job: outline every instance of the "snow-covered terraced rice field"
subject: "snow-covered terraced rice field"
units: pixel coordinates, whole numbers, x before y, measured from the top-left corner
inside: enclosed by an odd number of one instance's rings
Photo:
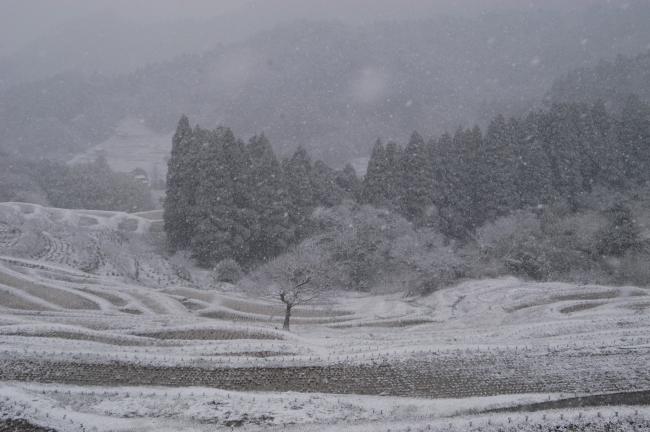
[[[118,213],[65,211],[21,204],[0,204],[0,430],[38,430],[42,427],[60,431],[241,430],[296,430],[407,431],[648,430],[650,426],[650,292],[647,288],[582,286],[557,283],[530,283],[511,278],[482,281],[470,281],[423,298],[342,293],[329,303],[295,309],[292,333],[281,332],[282,304],[269,299],[218,292],[180,278],[175,267],[147,243],[147,219]],[[141,269],[138,281],[127,264],[136,258]]]

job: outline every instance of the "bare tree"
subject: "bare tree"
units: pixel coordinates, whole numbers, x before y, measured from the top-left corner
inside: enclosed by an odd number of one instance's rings
[[[307,304],[323,297],[329,290],[328,276],[326,269],[326,256],[319,247],[312,243],[303,243],[290,252],[275,259],[266,266],[273,281],[272,288],[274,294],[286,305],[283,329],[288,331],[290,327],[291,312],[295,306]]]

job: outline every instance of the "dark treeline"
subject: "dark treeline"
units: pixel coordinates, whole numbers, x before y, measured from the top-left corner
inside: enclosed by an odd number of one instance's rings
[[[650,50],[639,55],[630,57],[619,55],[612,61],[602,60],[592,67],[579,68],[570,72],[555,81],[546,97],[547,101],[554,103],[578,102],[583,103],[593,103],[599,100],[603,101],[609,110],[618,112],[625,104],[627,97],[631,94],[638,95],[642,101],[650,102],[650,61]]]
[[[348,198],[356,198],[361,184],[351,166],[337,172],[320,161],[313,163],[304,149],[300,148],[289,159],[279,162],[269,142],[264,135],[253,137],[247,144],[236,138],[230,129],[205,130],[199,127],[191,128],[187,117],[182,117],[173,138],[172,154],[168,165],[167,192],[164,207],[165,230],[171,250],[189,249],[202,265],[211,265],[224,259],[233,258],[242,263],[247,264],[264,261],[277,255],[309,233],[309,216],[316,206],[333,206]]]
[[[478,128],[457,130],[453,136],[447,134],[428,142],[415,132],[404,149],[393,143],[377,143],[373,150],[364,182],[361,200],[366,203],[395,210],[420,226],[436,227],[449,236],[464,238],[485,222],[506,214],[513,210],[564,200],[570,207],[576,209],[581,195],[589,193],[596,185],[618,190],[650,181],[650,107],[631,95],[619,115],[609,114],[603,104],[558,104],[546,111],[534,112],[521,119],[496,117],[484,133]]]
[[[105,158],[101,157],[93,162],[70,165],[47,160],[27,161],[0,154],[0,201],[13,201],[30,202],[48,206],[63,208],[136,212],[150,210],[155,208],[149,187],[134,179],[131,175],[112,171]]]
[[[237,139],[229,129],[221,128],[212,131],[190,126],[186,116],[181,119],[174,137],[167,182],[167,197],[165,203],[165,227],[172,250],[189,249],[202,265],[210,265],[229,257],[246,264],[264,261],[285,251],[292,244],[310,234],[310,213],[318,206],[330,207],[349,199],[398,212],[419,227],[432,227],[452,238],[467,239],[483,224],[516,210],[562,201],[577,211],[580,198],[597,186],[620,190],[650,181],[650,107],[635,97],[629,97],[620,115],[610,114],[603,104],[558,104],[545,111],[534,112],[521,119],[497,116],[483,133],[478,127],[464,129],[427,141],[415,132],[406,146],[378,141],[373,149],[365,178],[360,182],[351,166],[337,172],[321,162],[312,163],[302,147],[282,163],[278,161],[269,142],[263,135],[252,138],[247,144]]]

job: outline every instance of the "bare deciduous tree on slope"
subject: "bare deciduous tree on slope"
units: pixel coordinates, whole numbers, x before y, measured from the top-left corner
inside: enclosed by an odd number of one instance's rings
[[[308,304],[325,297],[330,288],[330,282],[325,267],[326,259],[324,259],[322,250],[312,242],[305,242],[296,247],[294,251],[283,255],[267,264],[267,271],[272,281],[271,286],[272,293],[286,305],[283,329],[288,331],[290,327],[290,320],[292,309],[296,306]]]

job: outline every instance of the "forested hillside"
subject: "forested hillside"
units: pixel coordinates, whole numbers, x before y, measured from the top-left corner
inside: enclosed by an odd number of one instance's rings
[[[620,55],[611,61],[603,60],[593,67],[582,68],[572,71],[556,81],[553,85],[547,97],[550,102],[563,102],[572,101],[588,103],[593,103],[600,100],[606,104],[610,109],[621,110],[630,94],[635,94],[646,103],[650,102],[650,89],[648,85],[650,81],[650,51],[636,56],[626,56]]]
[[[111,79],[95,75],[64,75],[4,91],[0,96],[0,147],[10,154],[43,155],[64,159],[108,137],[121,119],[130,116],[143,119],[157,130],[168,131],[183,112],[208,128],[227,124],[237,135],[250,136],[264,131],[280,154],[286,155],[302,144],[317,158],[338,165],[367,153],[377,136],[397,139],[419,129],[423,135],[439,134],[460,125],[485,124],[498,113],[513,114],[534,106],[558,74],[621,54],[635,54],[647,48],[649,37],[650,4],[638,1],[624,8],[614,3],[597,5],[585,13],[562,13],[533,8],[516,11],[493,11],[474,18],[456,16],[407,21],[367,23],[359,26],[329,22],[303,22],[288,24],[261,34],[245,42],[219,47],[200,55],[184,55],[172,61],[148,66],[134,73]]]
[[[427,142],[416,132],[404,148],[392,142],[384,145],[379,141],[373,149],[363,187],[362,200],[372,205],[393,209],[419,225],[432,225],[455,237],[465,237],[482,224],[515,210],[564,201],[573,209],[578,209],[582,197],[599,187],[622,191],[648,183],[650,162],[650,106],[631,94],[626,101],[620,114],[609,114],[603,104],[557,104],[547,110],[536,111],[520,118],[495,117],[484,132],[479,128],[457,130],[453,135],[447,134]]]
[[[515,274],[542,280],[575,278],[575,271],[585,280],[614,281],[648,281],[638,263],[648,259],[649,245],[643,232],[650,228],[648,201],[642,197],[650,179],[650,106],[630,95],[620,114],[608,112],[603,104],[561,104],[517,118],[495,117],[484,132],[478,126],[426,140],[415,131],[405,146],[392,142],[374,144],[366,176],[360,182],[351,166],[339,172],[319,161],[314,164],[302,147],[280,164],[266,136],[253,137],[248,144],[236,138],[230,129],[191,128],[187,117],[182,117],[175,134],[169,166],[164,218],[171,251],[189,250],[201,265],[211,267],[225,260],[235,260],[250,270],[283,254],[301,259],[306,254],[317,254],[329,277],[342,286],[365,289],[385,280],[406,284],[405,289],[432,290],[466,276],[482,277],[496,273]],[[308,244],[308,253],[292,247]]]

